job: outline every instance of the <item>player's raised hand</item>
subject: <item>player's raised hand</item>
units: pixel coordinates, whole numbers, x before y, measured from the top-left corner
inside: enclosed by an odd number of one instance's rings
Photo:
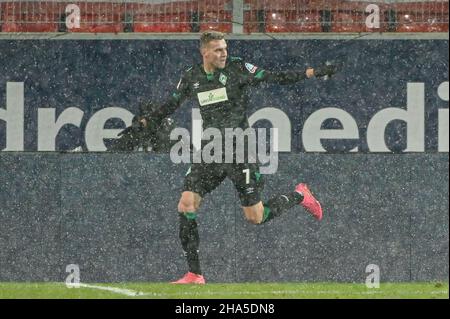
[[[333,76],[337,71],[338,68],[337,65],[330,62],[326,62],[325,64],[314,69],[314,75],[319,78],[323,77],[327,77],[329,78]]]

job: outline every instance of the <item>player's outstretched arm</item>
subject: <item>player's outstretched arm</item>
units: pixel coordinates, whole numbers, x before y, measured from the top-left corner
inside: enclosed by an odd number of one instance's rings
[[[260,75],[262,81],[271,83],[284,84],[293,84],[300,81],[314,77],[318,78],[327,77],[332,77],[337,71],[337,66],[331,63],[326,63],[326,64],[319,66],[315,68],[310,67],[305,70],[297,71],[280,71],[276,72],[272,71],[260,70],[265,74]],[[258,73],[254,76],[257,77]]]
[[[331,78],[334,74],[336,74],[338,70],[338,66],[337,65],[330,62],[326,62],[326,63],[314,69],[313,68],[313,72],[314,76],[319,78],[323,77],[327,77]]]
[[[157,132],[164,120],[177,109],[190,94],[188,81],[190,68],[182,76],[175,91],[165,103],[161,104],[154,103],[150,101],[141,105],[139,108],[139,115],[134,117],[131,125],[119,133],[119,139],[108,149],[114,151],[119,150],[130,151],[146,143],[152,143],[154,140]]]
[[[247,83],[252,85],[264,82],[280,84],[293,84],[300,81],[314,77],[320,78],[325,77],[332,77],[337,71],[337,66],[332,63],[328,62],[324,64],[315,68],[310,67],[304,70],[296,71],[270,71],[259,68],[251,64],[252,68],[248,68],[249,63],[246,63],[242,70],[247,73]]]
[[[127,127],[118,134],[118,139],[114,142],[108,147],[108,151],[132,151],[138,148],[143,145],[144,139],[144,126],[139,120],[141,119],[137,116],[133,116],[132,125]]]

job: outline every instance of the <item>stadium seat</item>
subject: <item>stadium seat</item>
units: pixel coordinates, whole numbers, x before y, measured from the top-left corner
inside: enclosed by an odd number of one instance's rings
[[[448,32],[448,23],[444,23],[440,22],[435,18],[431,17],[425,17],[426,22],[417,22],[423,19],[418,19],[412,14],[398,14],[398,21],[397,32]]]
[[[97,33],[116,33],[123,32],[123,25],[118,16],[114,14],[109,14],[104,12],[97,14],[81,14],[80,21],[80,27],[67,29],[67,31],[72,32]]]
[[[322,32],[321,21],[321,17],[318,11],[313,11],[311,12],[291,12],[289,19],[292,23],[288,27],[290,32]]]
[[[115,23],[111,23],[109,24],[82,24],[81,23],[80,28],[76,28],[66,29],[70,32],[79,33],[118,33],[123,32],[123,25],[121,24]]]
[[[226,33],[232,33],[232,25],[231,21],[232,21],[231,13],[229,12],[219,11],[221,12],[208,12],[200,14],[200,19],[199,23],[200,27],[200,32],[211,30],[218,31]]]
[[[81,18],[81,28],[68,30],[72,32],[122,32],[125,26],[136,32],[199,32],[209,30],[215,30],[228,33],[232,31],[232,0],[196,0],[188,1],[180,0],[168,2],[116,1],[76,1],[70,2],[44,0],[42,1],[0,1],[0,20],[3,32],[47,32],[64,31],[64,16],[67,5],[76,4],[80,8]],[[342,32],[382,32],[387,31],[410,32],[448,32],[449,12],[448,1],[432,1],[396,2],[388,4],[377,3],[380,9],[380,28],[367,28],[365,21],[368,14],[364,11],[369,2],[362,0],[357,1],[329,0],[280,0],[276,1],[244,0],[244,32],[250,33],[259,32],[319,32],[323,31]],[[329,22],[321,22],[321,13],[324,20]]]
[[[16,9],[5,12],[4,18],[4,22],[2,26],[2,32],[58,32],[58,24],[57,19],[53,17],[46,14],[34,13],[27,13],[28,11],[23,11],[26,13],[19,13],[13,14],[13,12],[20,12]]]
[[[133,18],[133,26],[134,32],[155,32],[159,33],[164,32],[191,32],[191,24],[187,16],[183,14],[177,15],[175,14],[171,15],[167,15],[155,14],[153,15],[138,15]]]
[[[197,3],[197,7],[199,12],[223,12],[227,10],[231,10],[232,8],[232,0],[198,0]]]
[[[58,30],[58,24],[56,23],[22,23],[10,22],[6,21],[2,26],[1,31],[4,32],[57,32]]]
[[[365,31],[365,19],[363,16],[362,12],[332,12],[332,25],[331,32],[361,32]]]
[[[264,10],[246,10],[248,11],[244,11],[244,32],[247,33],[258,33],[265,32],[265,14]]]
[[[370,15],[366,12],[366,8],[373,3],[362,1],[328,1],[326,2],[319,2],[315,3],[315,6],[329,10],[331,17],[331,25],[329,31],[334,32],[383,32],[388,30],[388,19],[385,13],[389,10],[389,5],[382,3],[374,3],[379,7],[380,21],[380,28],[369,28],[366,24],[366,18]]]
[[[267,13],[266,11],[266,18],[265,22],[266,26],[265,28],[266,32],[272,33],[283,32],[289,32],[288,23],[287,18],[285,12],[268,11]]]
[[[305,12],[287,11],[283,11],[275,12],[274,11],[266,13],[266,31],[269,32],[320,32],[322,31],[320,19],[320,14],[317,12]]]
[[[397,32],[448,32],[448,21],[449,23],[448,15],[449,9],[448,2],[442,2],[425,2],[401,3],[393,4],[392,7],[397,13],[397,20],[398,24],[397,28]]]
[[[99,15],[108,16],[110,20],[116,19],[121,16],[122,12],[122,5],[118,3],[110,2],[96,2],[77,1],[73,2],[69,2],[66,4],[76,4],[80,9],[80,15]]]

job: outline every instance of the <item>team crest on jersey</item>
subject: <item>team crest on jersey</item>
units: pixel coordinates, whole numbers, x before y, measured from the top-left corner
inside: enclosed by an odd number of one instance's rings
[[[221,72],[219,79],[220,82],[225,86],[226,86],[227,80],[227,76],[222,73]]]
[[[255,73],[255,72],[257,68],[255,65],[249,63],[245,63],[245,66],[250,73]]]

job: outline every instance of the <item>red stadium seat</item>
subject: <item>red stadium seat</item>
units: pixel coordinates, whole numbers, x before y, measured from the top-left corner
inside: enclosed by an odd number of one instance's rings
[[[448,2],[442,2],[426,2],[404,3],[393,4],[392,7],[397,13],[397,32],[448,32],[448,24],[449,20],[448,17],[449,7]]]
[[[127,25],[133,25],[134,32],[186,32],[212,30],[232,33],[232,0],[181,0],[159,3],[138,1],[132,2],[113,1],[109,2],[94,2],[78,1],[68,2],[44,0],[40,1],[18,1],[0,2],[0,21],[3,21],[2,32],[56,32],[68,4],[75,4],[80,8],[81,20],[81,28],[68,30],[72,32],[124,32],[124,17],[133,16],[134,20],[126,18]],[[404,32],[448,32],[448,19],[449,6],[448,1],[422,1],[394,3],[388,4],[376,3],[380,10],[380,28],[367,28],[365,21],[368,14],[364,11],[370,3],[366,1],[322,0],[280,0],[276,1],[244,0],[244,32],[323,32],[320,14],[321,9],[331,14],[331,27],[325,31],[340,32],[376,32],[393,31]],[[198,13],[194,26],[190,18],[193,12]]]
[[[9,10],[5,13],[4,18],[4,22],[2,26],[2,31],[5,32],[58,32],[58,23],[56,18],[46,14],[42,14],[37,11],[30,13],[31,11],[24,10],[22,14],[21,12],[15,8],[13,10]],[[17,14],[13,14],[14,11]]]
[[[272,33],[283,32],[289,32],[289,30],[287,18],[285,12],[281,12],[269,11],[267,12],[266,13],[266,21],[265,19],[266,25],[266,32]]]
[[[321,19],[320,15],[318,11],[314,12],[292,12],[289,18],[292,23],[289,27],[290,32],[321,32],[322,30],[321,23]]]
[[[118,33],[123,32],[123,24],[112,23],[110,24],[82,24],[81,23],[80,28],[76,28],[66,29],[70,32],[79,33]]]
[[[211,30],[218,31],[226,33],[232,33],[232,26],[231,19],[232,21],[231,13],[222,11],[220,12],[209,12],[203,13],[200,17],[200,32]]]
[[[123,14],[121,5],[117,3],[107,2],[86,2],[76,1],[74,2],[66,3],[63,12],[65,12],[66,5],[75,4],[80,8],[80,28],[68,28],[67,31],[72,32],[97,33],[116,33],[123,32],[123,27],[122,20]]]
[[[114,16],[103,13],[104,14],[87,14],[81,15],[80,20],[80,28],[72,28],[66,29],[70,32],[99,33],[116,33],[123,32],[123,25],[121,22],[115,21]]]
[[[97,2],[75,1],[73,2],[67,2],[66,5],[71,4],[76,4],[80,9],[80,13],[82,16],[87,15],[91,16],[96,15],[100,15],[108,17],[109,20],[117,21],[123,13],[122,10],[123,6],[121,4],[112,2]]]
[[[187,15],[183,14],[175,15],[177,14],[169,15],[154,14],[152,15],[138,15],[134,17],[133,27],[135,32],[158,32],[156,33],[165,32],[191,32],[191,25]]]
[[[58,24],[56,23],[22,23],[10,22],[6,21],[2,26],[1,32],[57,32],[58,30]]]
[[[198,11],[203,12],[223,12],[227,10],[231,10],[232,6],[232,0],[198,0]]]
[[[252,10],[250,11],[244,11],[244,32],[247,33],[256,33],[265,32],[264,27],[265,22],[264,19],[265,12],[262,10]]]
[[[34,1],[32,2],[9,2],[1,4],[1,9],[4,17],[14,15],[25,15],[27,18],[37,22],[57,22],[59,17],[64,10],[60,3],[56,2],[46,1]]]
[[[410,14],[398,14],[398,21],[397,32],[448,32],[448,23],[439,23],[435,18],[429,17],[427,22],[415,22],[422,19],[417,19],[414,15]]]
[[[307,12],[285,11],[281,11],[277,12],[268,12],[266,15],[266,31],[269,32],[321,32],[322,30],[320,20],[320,14],[317,12]]]
[[[361,32],[365,31],[365,19],[363,16],[362,12],[332,12],[332,27],[331,32]]]

